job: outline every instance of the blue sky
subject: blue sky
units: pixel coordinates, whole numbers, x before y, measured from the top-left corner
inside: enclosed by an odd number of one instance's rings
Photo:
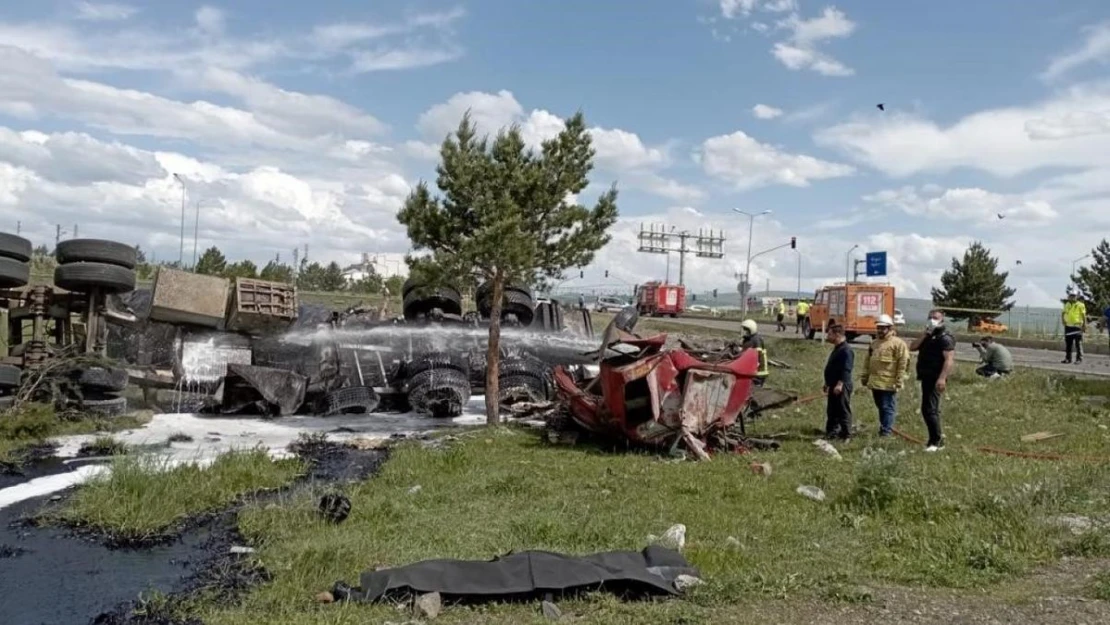
[[[694,290],[733,289],[746,253],[747,220],[730,210],[774,211],[756,221],[754,252],[799,237],[799,253],[766,254],[752,267],[755,284],[793,289],[800,260],[805,291],[842,277],[846,250],[889,251],[892,281],[904,295],[926,296],[939,275],[972,239],[981,239],[998,254],[1022,303],[1048,304],[1063,290],[1071,264],[1108,232],[1110,213],[1101,206],[1110,172],[1110,85],[1104,77],[1110,50],[1110,6],[1103,2],[1018,3],[997,1],[912,3],[790,0],[643,0],[639,2],[524,3],[505,0],[394,3],[229,1],[220,3],[100,3],[64,1],[6,5],[0,12],[0,227],[52,242],[56,224],[79,224],[82,235],[133,240],[163,258],[191,257],[194,210],[201,201],[198,246],[219,245],[232,257],[264,261],[307,243],[314,259],[353,262],[364,252],[397,258],[408,246],[394,216],[413,183],[433,175],[435,145],[468,108],[487,132],[518,122],[532,143],[557,132],[562,119],[580,108],[593,128],[599,164],[582,202],[615,180],[621,189],[621,224],[584,279],[567,283],[582,288],[663,277],[666,258],[636,253],[635,232],[642,220],[688,229],[723,228],[729,240],[722,260],[689,259],[686,281]],[[187,255],[180,239],[181,190],[172,174],[186,180]]]

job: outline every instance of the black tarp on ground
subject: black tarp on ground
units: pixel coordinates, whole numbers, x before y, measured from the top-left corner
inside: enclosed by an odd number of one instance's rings
[[[287,416],[295,413],[303,404],[308,380],[303,376],[291,371],[248,365],[229,363],[227,367],[227,375],[223,382],[223,399],[221,411],[226,414],[240,413],[249,408],[261,414]]]
[[[430,560],[395,568],[363,572],[360,577],[360,587],[351,591],[350,598],[357,601],[374,601],[403,598],[415,594],[439,592],[445,600],[464,601],[520,600],[543,597],[549,593],[560,596],[586,591],[606,591],[621,595],[677,595],[674,581],[680,575],[698,576],[698,572],[676,551],[657,546],[650,546],[641,552],[621,551],[578,556],[539,551],[528,551],[509,554],[490,561]]]
[[[134,328],[126,327],[113,323],[108,324],[107,350],[110,358],[140,365],[148,365],[158,367],[171,367],[174,362],[176,327],[172,324],[153,321],[149,320],[152,298],[152,291],[148,289],[140,289],[127,293],[109,296],[116,303],[116,308],[131,311],[141,320],[140,326]]]

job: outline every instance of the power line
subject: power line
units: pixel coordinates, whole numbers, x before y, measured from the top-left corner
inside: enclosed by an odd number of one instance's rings
[[[638,251],[643,253],[668,254],[674,252],[679,254],[679,277],[678,284],[684,285],[685,256],[691,253],[700,258],[719,259],[724,257],[723,246],[725,239],[722,231],[699,229],[696,234],[686,230],[676,232],[674,226],[668,227],[664,224],[648,224],[647,230],[642,223],[638,236],[639,242]],[[675,239],[679,243],[677,248],[673,247]],[[692,239],[693,249],[687,245]]]

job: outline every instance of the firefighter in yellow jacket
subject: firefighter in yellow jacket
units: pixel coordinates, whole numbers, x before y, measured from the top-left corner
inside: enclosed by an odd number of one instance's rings
[[[897,394],[902,388],[908,370],[909,350],[905,342],[895,334],[893,321],[889,315],[884,314],[879,316],[876,325],[876,337],[870,344],[863,363],[861,381],[863,386],[871,389],[874,400],[879,413],[880,437],[890,436],[894,426],[897,408]]]

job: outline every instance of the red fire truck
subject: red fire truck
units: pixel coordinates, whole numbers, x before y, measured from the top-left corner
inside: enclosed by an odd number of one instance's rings
[[[665,316],[676,317],[686,311],[686,294],[684,285],[667,284],[657,281],[652,281],[640,285],[636,291],[636,303],[640,316]]]

